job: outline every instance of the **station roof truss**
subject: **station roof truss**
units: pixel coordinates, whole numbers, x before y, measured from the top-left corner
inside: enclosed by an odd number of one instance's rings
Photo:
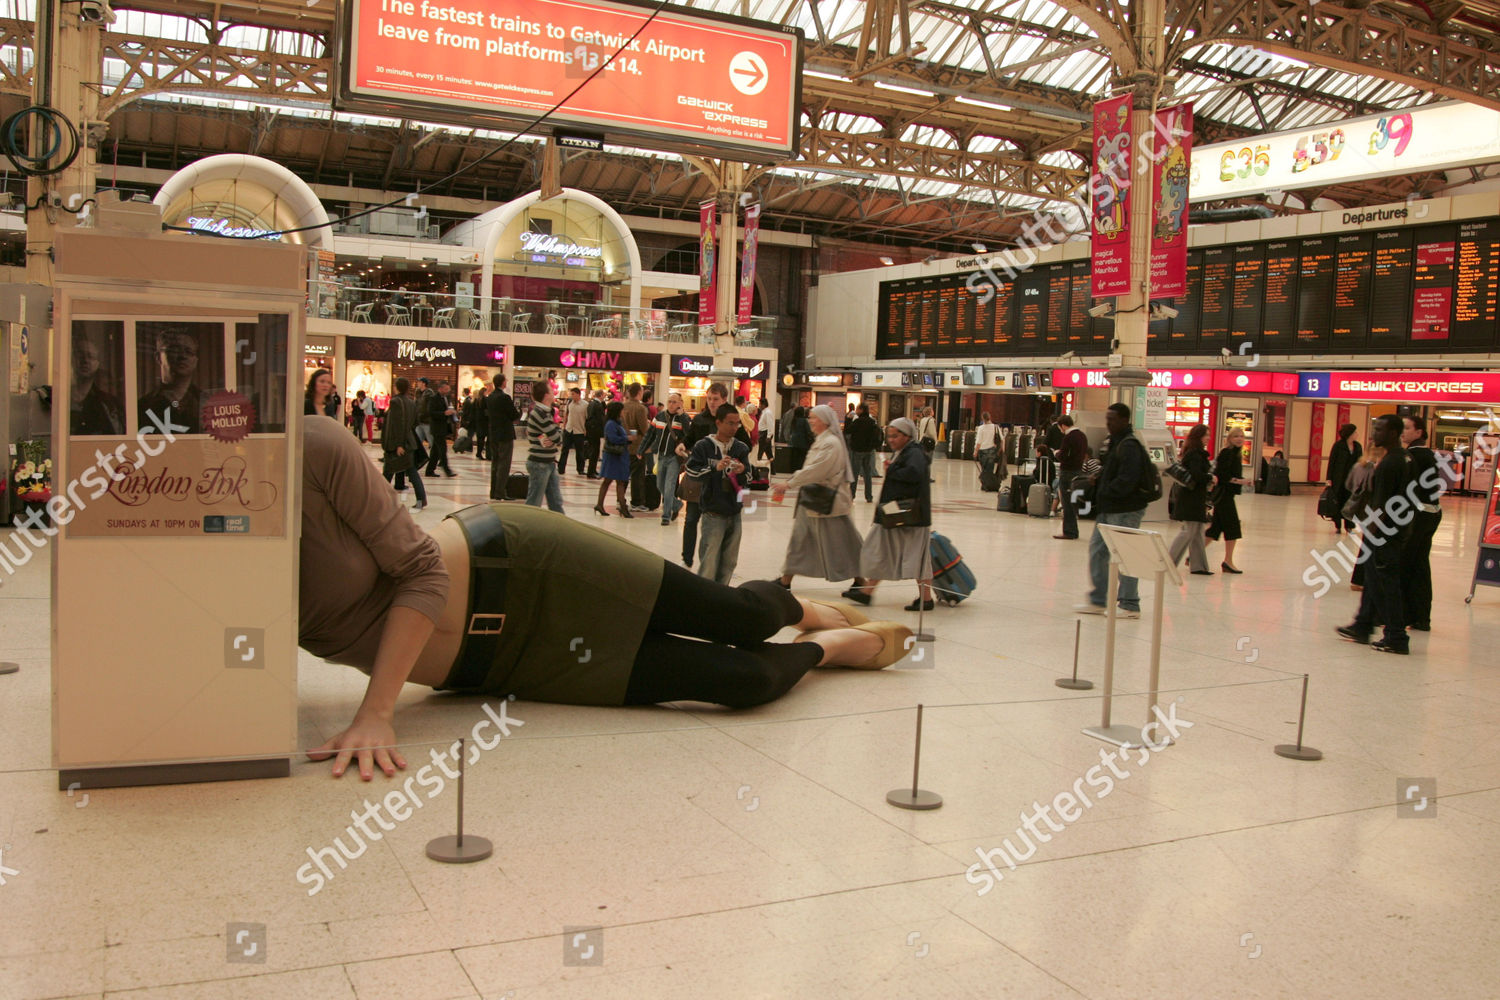
[[[752,173],[767,227],[842,238],[967,253],[972,242],[1004,247],[1037,212],[1057,211],[1086,179],[1092,102],[1133,82],[1150,43],[1162,52],[1165,79],[1155,88],[1159,105],[1193,99],[1197,142],[1206,143],[1456,98],[1500,109],[1500,0],[1478,2],[1331,0],[1167,0],[1164,38],[1138,39],[1130,0],[693,0],[669,6],[718,11],[801,28],[806,38],[800,158]],[[273,157],[310,182],[406,192],[483,158],[511,134],[328,111],[334,0],[119,0],[117,22],[105,34],[100,116],[110,127],[98,150],[102,177],[112,162],[175,169],[204,154],[241,151]],[[624,213],[689,219],[715,186],[688,158],[610,147],[609,152],[564,152],[561,183],[590,190]],[[435,193],[502,201],[535,187],[540,180],[540,143],[528,136]],[[34,0],[12,0],[0,23],[0,103],[9,112],[30,98]],[[1419,174],[1301,193],[1304,205],[1316,194],[1352,206],[1436,193],[1447,180],[1439,174]],[[1295,212],[1284,196],[1271,207]]]

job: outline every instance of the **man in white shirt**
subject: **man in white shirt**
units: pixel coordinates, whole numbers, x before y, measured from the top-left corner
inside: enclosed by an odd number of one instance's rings
[[[760,459],[770,459],[774,452],[774,414],[762,395],[759,405],[757,454]]]

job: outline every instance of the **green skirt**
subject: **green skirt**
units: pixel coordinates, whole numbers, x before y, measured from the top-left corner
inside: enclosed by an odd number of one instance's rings
[[[608,532],[545,509],[497,502],[489,504],[504,525],[506,547],[505,618],[492,664],[479,687],[461,688],[446,683],[438,690],[456,690],[555,703],[622,706],[634,662],[658,595],[665,565],[662,558]]]

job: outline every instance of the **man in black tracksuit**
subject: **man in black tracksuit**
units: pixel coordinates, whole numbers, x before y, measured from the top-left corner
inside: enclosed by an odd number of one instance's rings
[[[1340,636],[1354,642],[1369,643],[1376,625],[1383,625],[1383,637],[1370,645],[1378,651],[1405,655],[1409,653],[1409,639],[1406,632],[1400,575],[1405,545],[1412,532],[1412,505],[1404,495],[1409,484],[1407,454],[1401,446],[1402,419],[1391,413],[1375,419],[1371,444],[1386,449],[1386,455],[1375,467],[1371,480],[1367,520],[1358,522],[1369,552],[1358,614],[1353,624],[1336,629]]]
[[[1419,506],[1414,515],[1410,536],[1404,545],[1400,571],[1404,612],[1407,628],[1419,631],[1430,631],[1432,592],[1430,558],[1432,539],[1442,519],[1440,500],[1446,488],[1435,454],[1428,446],[1424,418],[1406,415],[1403,419],[1402,443],[1407,449],[1409,478],[1415,483],[1413,495]]]
[[[719,408],[727,402],[729,390],[721,383],[714,382],[707,390],[705,396],[705,405],[693,419],[682,442],[677,448],[678,457],[685,464],[693,447],[702,439],[717,434],[717,422],[715,416]],[[700,505],[696,502],[687,502],[684,520],[683,543],[683,563],[690,569],[697,542],[698,526],[701,515]],[[748,434],[742,425],[736,432],[735,438],[744,442],[748,449],[750,443]]]
[[[510,395],[504,391],[506,380],[504,374],[496,374],[493,380],[493,389],[484,400],[485,413],[484,417],[488,426],[488,446],[491,465],[490,489],[489,496],[491,500],[505,500],[512,461],[515,438],[515,424],[520,416]]]

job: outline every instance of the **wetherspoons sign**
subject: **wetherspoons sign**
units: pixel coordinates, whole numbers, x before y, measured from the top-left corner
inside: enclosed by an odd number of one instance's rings
[[[280,240],[281,236],[279,232],[250,227],[237,226],[226,218],[190,217],[186,220],[190,229],[197,231],[208,232],[229,237],[255,239]]]
[[[602,248],[576,244],[553,235],[531,232],[523,232],[519,238],[524,252],[561,256],[598,258],[602,256]]]

